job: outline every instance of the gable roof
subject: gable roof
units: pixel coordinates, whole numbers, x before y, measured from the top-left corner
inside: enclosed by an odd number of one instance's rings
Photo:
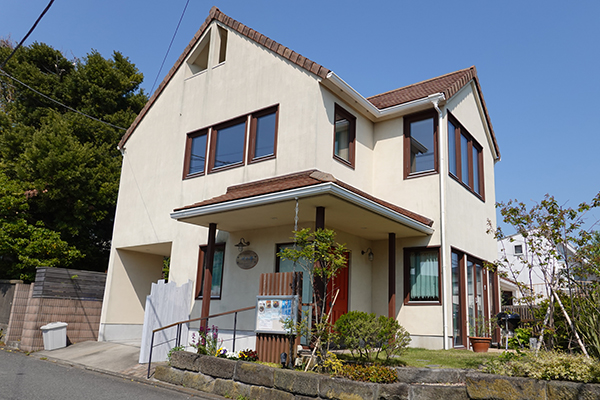
[[[333,175],[314,169],[261,180],[232,186],[228,187],[225,194],[174,210],[175,212],[232,201],[238,200],[295,189],[326,183],[331,183],[379,205],[429,227],[433,226],[433,220],[370,195],[354,187],[336,179]]]
[[[178,59],[128,129],[118,144],[119,148],[123,147],[138,125],[153,105],[162,92],[189,55],[209,26],[213,21],[217,21],[260,45],[284,58],[323,80],[327,80],[334,75],[332,71],[267,37],[226,15],[213,5],[208,16]],[[445,99],[449,99],[472,80],[475,82],[478,93],[497,157],[500,158],[499,149],[481,90],[475,67],[472,67],[380,94],[365,99],[380,110],[428,97],[430,95],[441,93],[445,94]]]
[[[477,91],[491,136],[495,150],[499,159],[500,155],[499,148],[481,89],[475,66],[474,66],[403,87],[367,98],[367,100],[379,109],[384,109],[423,98],[436,93],[443,93],[446,99],[449,99],[472,80],[474,81]]]

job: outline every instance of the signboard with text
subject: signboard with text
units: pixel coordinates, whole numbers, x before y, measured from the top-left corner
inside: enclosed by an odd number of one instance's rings
[[[270,296],[257,296],[256,317],[255,333],[287,334],[287,332],[284,326],[284,320],[291,319],[296,325],[298,310],[298,296],[288,295],[274,295]]]

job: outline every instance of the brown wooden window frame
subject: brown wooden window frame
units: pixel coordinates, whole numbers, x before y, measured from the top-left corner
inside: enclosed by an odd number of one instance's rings
[[[248,115],[236,118],[211,127],[209,160],[208,169],[208,173],[231,169],[245,165],[245,158],[247,141],[248,123]],[[215,167],[216,157],[216,150],[219,131],[228,128],[238,125],[244,124],[244,130],[242,152],[242,156],[240,161],[222,166]]]
[[[272,159],[276,158],[279,118],[279,105],[275,105],[255,112],[251,114],[250,128],[249,139],[248,164],[250,164]],[[270,114],[275,114],[275,119],[273,151],[272,154],[256,157],[257,125],[257,119]]]
[[[455,146],[456,174],[451,172],[450,163],[450,156],[448,162],[449,162],[448,169],[451,177],[481,200],[485,201],[483,160],[483,148],[460,122],[459,120],[450,113],[448,113],[448,124],[452,124],[455,128]],[[462,177],[462,167],[461,136],[465,137],[467,141],[468,170],[469,180],[468,184],[464,183]],[[475,190],[473,159],[473,149],[476,149],[478,156],[478,170],[479,178],[477,184],[479,188],[479,194]],[[449,128],[447,133],[450,134]]]
[[[442,300],[441,257],[441,248],[438,246],[425,247],[411,247],[403,249],[404,255],[404,305],[429,305],[438,306],[442,304],[443,298]],[[411,291],[410,282],[410,255],[412,252],[429,251],[432,250],[437,250],[437,258],[438,270],[437,268],[438,276],[437,275],[438,283],[438,299],[431,301],[410,300]]]
[[[431,110],[426,111],[413,114],[404,117],[404,139],[403,143],[404,151],[404,179],[412,178],[431,175],[438,173],[438,160],[439,156],[438,141],[438,133],[439,129],[438,124],[438,116],[436,112]],[[411,172],[411,123],[412,123],[424,120],[432,118],[433,120],[434,164],[434,168],[431,170],[415,172]]]
[[[207,171],[207,165],[206,158],[208,151],[208,129],[202,129],[187,134],[186,143],[186,147],[184,159],[183,179],[199,176],[205,175]],[[191,156],[193,141],[201,136],[205,136],[205,142],[204,167],[202,171],[194,173],[190,173]]]
[[[356,125],[356,117],[338,104],[334,102],[334,112],[333,135],[333,158],[337,161],[354,169],[355,167],[355,159]],[[347,120],[349,124],[348,143],[348,161],[336,153],[336,123],[338,120],[338,114],[343,119]]]
[[[204,297],[201,293],[203,289],[204,279],[204,260],[208,245],[201,245],[199,251],[197,274],[197,282],[195,294],[195,298],[200,300]],[[218,249],[223,251],[223,263],[221,272],[220,291],[218,295],[211,295],[211,299],[219,300],[222,298],[223,284],[223,278],[225,267],[225,243],[219,243],[215,245],[215,255]],[[212,291],[212,281],[211,283],[211,293]],[[213,267],[214,270],[214,264]]]

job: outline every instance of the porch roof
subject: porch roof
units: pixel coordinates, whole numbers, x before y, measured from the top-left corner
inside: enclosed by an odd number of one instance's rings
[[[325,207],[325,227],[341,230],[371,240],[387,239],[389,233],[395,233],[397,237],[419,236],[430,235],[434,232],[433,220],[377,198],[336,179],[332,175],[316,170],[309,170],[301,172],[229,187],[225,194],[174,210],[171,217],[179,221],[205,226],[216,222],[218,229],[231,232],[272,227],[293,223],[295,215],[295,199],[299,200],[299,223],[315,221],[315,207]]]

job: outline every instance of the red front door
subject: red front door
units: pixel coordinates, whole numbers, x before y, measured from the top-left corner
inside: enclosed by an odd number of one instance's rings
[[[335,278],[328,283],[327,292],[327,312],[330,308],[337,291],[339,289],[336,301],[331,312],[331,323],[334,323],[342,315],[348,312],[348,294],[349,272],[349,253],[346,253],[346,267],[339,270],[339,271]]]

